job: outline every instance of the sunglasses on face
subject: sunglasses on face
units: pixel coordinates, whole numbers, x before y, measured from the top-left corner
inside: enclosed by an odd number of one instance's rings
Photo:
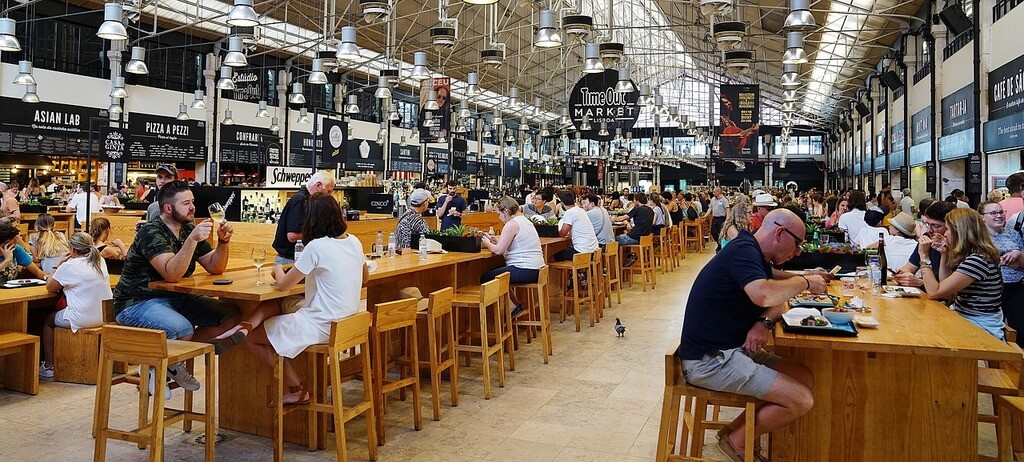
[[[782,229],[794,239],[798,247],[799,247],[804,243],[804,239],[798,236],[787,228],[783,226],[776,222],[774,222],[775,225]]]

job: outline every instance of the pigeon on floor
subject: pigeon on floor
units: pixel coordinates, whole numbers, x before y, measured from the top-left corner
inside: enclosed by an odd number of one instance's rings
[[[626,330],[626,328],[621,322],[619,318],[616,318],[616,322],[614,328],[619,338],[620,337],[624,337],[624,334]]]

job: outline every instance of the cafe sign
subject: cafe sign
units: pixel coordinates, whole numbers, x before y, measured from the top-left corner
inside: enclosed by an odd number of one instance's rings
[[[989,120],[999,119],[1017,113],[1024,112],[1024,55],[1023,55],[989,73]]]
[[[942,109],[942,123],[941,134],[944,136],[958,132],[973,128],[974,118],[974,85],[970,84],[941,99]]]
[[[607,69],[602,73],[586,73],[574,86],[569,98],[569,106],[570,116],[575,127],[579,130],[584,118],[588,116],[591,130],[581,130],[580,133],[583,138],[602,141],[608,141],[614,137],[616,128],[621,128],[623,132],[632,129],[640,113],[640,107],[636,104],[639,97],[639,92],[634,84],[634,92],[624,93],[615,91],[615,86],[618,81],[618,70]],[[604,136],[598,135],[602,121],[606,123],[609,134]]]

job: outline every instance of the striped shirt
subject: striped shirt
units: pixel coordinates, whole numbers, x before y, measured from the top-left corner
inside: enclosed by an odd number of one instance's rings
[[[997,264],[990,262],[979,254],[969,254],[954,271],[974,279],[972,283],[957,293],[953,306],[955,310],[966,315],[973,316],[1001,313],[1001,301],[1003,286],[1001,273]]]

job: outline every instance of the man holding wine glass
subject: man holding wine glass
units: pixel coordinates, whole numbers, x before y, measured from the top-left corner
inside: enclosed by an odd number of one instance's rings
[[[158,220],[147,223],[140,229],[127,253],[121,278],[113,293],[115,319],[119,325],[165,330],[169,339],[213,342],[218,354],[245,339],[241,333],[222,339],[215,338],[236,324],[239,314],[238,310],[230,304],[214,298],[199,295],[170,293],[149,288],[149,283],[155,281],[176,282],[193,274],[197,261],[209,274],[222,274],[227,266],[229,244],[234,231],[230,223],[222,220],[216,233],[218,244],[215,250],[206,240],[214,231],[213,219],[205,219],[197,225],[193,223],[195,216],[194,196],[186,182],[172,181],[163,185],[157,197],[160,210]],[[197,390],[201,384],[185,369],[183,363],[168,365],[168,377],[187,390]]]

